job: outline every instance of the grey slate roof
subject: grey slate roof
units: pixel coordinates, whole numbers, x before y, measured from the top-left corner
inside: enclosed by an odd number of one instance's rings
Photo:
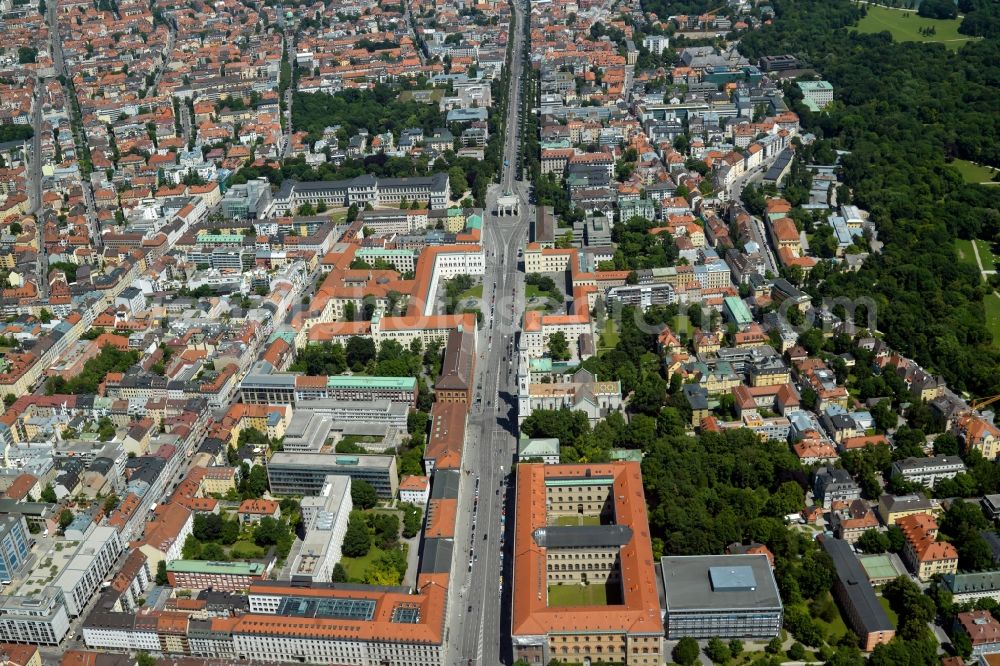
[[[543,548],[568,548],[592,546],[597,547],[619,547],[628,543],[632,537],[632,529],[624,525],[592,525],[590,526],[549,526],[537,529],[533,532],[533,537],[537,545]]]

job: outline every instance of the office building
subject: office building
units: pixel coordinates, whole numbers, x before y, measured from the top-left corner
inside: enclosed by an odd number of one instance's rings
[[[544,665],[553,660],[575,663],[605,662],[647,666],[663,664],[663,627],[660,616],[645,503],[634,499],[643,495],[640,464],[632,462],[602,464],[547,465],[535,462],[518,465],[514,513],[515,519],[512,630],[513,658]],[[566,600],[573,599],[574,592],[583,582],[605,588],[607,603],[582,606]],[[586,517],[588,525],[568,526],[563,518]]]
[[[29,533],[26,521],[23,515],[17,513],[0,516],[0,581],[7,581],[12,579],[22,568],[27,562],[30,556]]]
[[[836,578],[834,584],[833,593],[842,611],[846,624],[861,638],[860,647],[864,650],[870,652],[879,644],[888,643],[895,634],[894,626],[879,601],[865,571],[848,543],[842,540],[821,535],[818,539],[824,549],[830,556],[834,564]]]
[[[304,453],[276,452],[267,463],[267,470],[271,492],[277,495],[317,495],[322,492],[328,475],[344,475],[350,477],[352,481],[363,480],[371,484],[383,499],[392,499],[396,494],[398,481],[395,457],[390,455],[344,455],[320,453]]]
[[[341,475],[329,475],[317,497],[304,497],[301,502],[302,516],[305,527],[305,538],[292,564],[290,576],[293,583],[310,582],[324,583],[330,581],[334,565],[341,560],[341,550],[353,504],[350,491],[351,478]]]
[[[286,430],[283,442],[283,450],[290,452],[319,452],[330,435],[333,423],[331,419],[312,410],[296,410]]]
[[[671,641],[686,637],[705,639],[713,637],[768,640],[778,635],[782,627],[783,607],[775,579],[766,554],[738,554],[734,555],[670,556],[661,558],[660,568],[662,576],[665,602],[666,635]]]
[[[405,428],[409,409],[409,405],[384,399],[368,400],[356,400],[316,399],[314,400],[303,400],[296,405],[296,411],[308,411],[318,415],[326,417],[333,422],[375,424],[382,424],[399,428]]]
[[[261,178],[249,180],[246,184],[234,185],[227,190],[220,203],[221,214],[228,219],[236,218],[254,220],[264,216],[272,201],[270,185],[266,179]]]
[[[216,591],[241,592],[249,588],[252,582],[262,579],[265,573],[265,564],[258,562],[218,562],[199,560],[175,560],[167,563],[167,576],[171,586],[180,589],[198,590],[210,588]]]
[[[414,377],[379,377],[360,375],[342,375],[323,377],[308,377],[300,375],[271,373],[268,365],[264,364],[254,367],[240,383],[241,401],[247,404],[296,404],[301,401],[309,402],[314,400],[325,399],[344,401],[363,401],[386,400],[402,403],[411,406],[415,406],[417,385]]]

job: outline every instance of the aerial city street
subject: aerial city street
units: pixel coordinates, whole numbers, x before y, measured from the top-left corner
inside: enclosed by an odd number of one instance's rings
[[[0,666],[215,666],[305,664],[344,666],[898,666],[1000,666],[1000,76],[1000,3],[983,0],[447,0],[0,0]]]

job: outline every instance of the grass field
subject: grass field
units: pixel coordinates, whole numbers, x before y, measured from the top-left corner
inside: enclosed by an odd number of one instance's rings
[[[995,294],[989,294],[984,299],[984,304],[986,324],[993,338],[993,344],[994,348],[1000,348],[1000,298]]]
[[[344,443],[348,445],[355,445],[365,443],[377,443],[383,441],[383,438],[375,436],[351,434],[344,435],[338,443]]]
[[[958,259],[961,264],[965,264],[975,268],[978,270],[978,265],[976,261],[972,245],[972,241],[961,239],[955,239],[956,248],[956,252]]]
[[[923,18],[912,12],[872,5],[866,5],[867,15],[858,23],[857,30],[863,33],[876,33],[888,30],[896,42],[910,41],[942,43],[949,48],[957,49],[972,38],[958,33],[957,29],[961,23],[961,19],[941,20]],[[936,32],[932,35],[922,35],[919,30],[933,26]]]
[[[890,621],[894,627],[898,626],[898,617],[896,612],[891,608],[888,600],[881,596],[878,597],[879,602],[882,606],[886,612],[888,616]]]
[[[558,516],[555,521],[555,525],[562,526],[593,526],[601,524],[599,516]]]
[[[994,253],[990,242],[982,239],[976,239],[975,241],[984,270],[988,271],[995,270],[996,264],[1000,262],[1000,258]]]
[[[599,347],[609,349],[613,348],[618,344],[619,336],[615,322],[609,318],[606,321],[600,333],[599,340]]]
[[[672,329],[675,335],[679,336],[684,335],[692,336],[693,330],[692,323],[687,315],[676,315],[672,323]]]
[[[469,289],[464,292],[459,296],[459,300],[463,301],[467,299],[482,299],[483,285],[479,284]]]
[[[964,160],[955,159],[951,164],[962,176],[967,183],[976,183],[991,182],[997,172],[995,169]]]
[[[831,608],[835,614],[832,621],[828,621],[818,616],[812,616],[812,618],[819,627],[825,636],[828,642],[833,645],[848,632],[846,625],[841,615],[839,608],[829,594],[827,594],[824,601],[827,606]],[[805,612],[809,613],[809,605],[804,603],[799,605]]]
[[[356,581],[360,582],[364,580],[365,573],[372,564],[383,552],[378,546],[372,545],[369,551],[364,557],[356,558],[346,556],[342,556],[341,563],[347,572],[350,581]]]
[[[610,590],[611,586],[594,584],[590,585],[556,585],[548,587],[548,607],[579,606],[600,606],[620,603],[620,594]]]

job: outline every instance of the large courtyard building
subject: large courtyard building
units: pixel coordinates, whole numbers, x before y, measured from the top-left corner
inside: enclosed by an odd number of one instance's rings
[[[347,207],[355,205],[362,210],[365,206],[398,208],[402,202],[416,202],[434,210],[447,208],[450,200],[450,192],[448,174],[439,173],[428,176],[393,178],[381,178],[368,173],[349,180],[305,182],[285,181],[274,197],[271,212],[275,215],[287,215],[307,203],[315,206],[321,204],[334,207]]]
[[[565,663],[570,664],[601,662],[648,666],[663,664],[663,626],[660,617],[654,568],[639,463],[622,462],[609,464],[573,465],[520,464],[517,469],[513,586],[512,635],[514,658],[527,660],[531,664]]]
[[[763,554],[741,555],[671,556],[661,558],[665,605],[666,635],[671,641],[686,637],[705,639],[715,637],[726,638],[769,639],[778,635],[782,629],[783,605],[768,558]]]

